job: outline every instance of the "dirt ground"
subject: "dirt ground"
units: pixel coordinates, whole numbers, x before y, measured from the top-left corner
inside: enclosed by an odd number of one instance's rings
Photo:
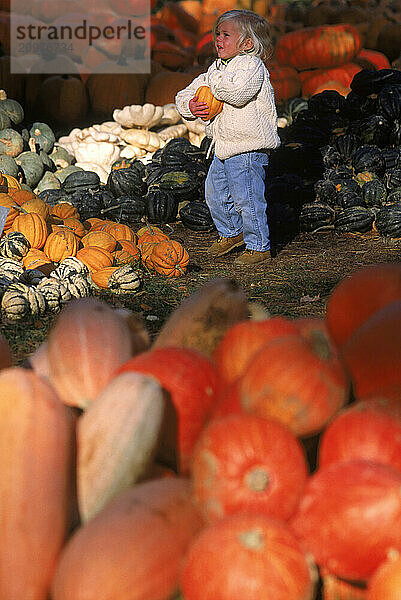
[[[342,279],[363,266],[376,263],[401,261],[401,240],[385,240],[372,232],[363,235],[353,234],[337,234],[334,230],[310,234],[300,233],[275,251],[272,260],[251,268],[234,266],[232,261],[242,249],[236,249],[229,254],[218,259],[211,260],[206,253],[206,249],[217,237],[217,233],[194,233],[176,222],[173,226],[171,237],[183,242],[190,255],[190,265],[186,276],[181,279],[182,283],[196,273],[208,280],[214,277],[223,276],[235,279],[247,294],[249,299],[263,304],[271,314],[279,314],[292,317],[301,316],[319,316],[324,315],[327,300],[334,286]]]

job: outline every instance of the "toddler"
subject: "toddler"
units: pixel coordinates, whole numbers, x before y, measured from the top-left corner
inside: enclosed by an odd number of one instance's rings
[[[200,86],[207,85],[215,98],[224,103],[222,111],[207,123],[206,135],[212,138],[213,159],[208,172],[205,184],[205,198],[219,235],[218,239],[206,250],[211,257],[220,257],[234,249],[245,245],[245,250],[233,262],[237,265],[257,264],[270,259],[270,243],[265,194],[265,181],[268,162],[268,150],[280,146],[280,140],[277,130],[277,114],[268,71],[263,61],[270,55],[272,46],[268,23],[264,18],[249,10],[230,10],[219,16],[212,30],[218,57],[205,72],[198,76],[184,89],[177,93],[175,100],[178,111],[187,120],[207,117],[208,111],[206,103],[198,101],[195,92]]]

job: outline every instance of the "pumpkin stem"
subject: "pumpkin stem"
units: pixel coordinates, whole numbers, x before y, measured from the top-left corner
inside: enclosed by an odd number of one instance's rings
[[[36,154],[37,152],[36,146],[36,142],[34,137],[30,137],[32,138],[29,138],[28,144],[30,148],[31,151]]]
[[[265,543],[265,537],[263,533],[260,529],[256,528],[240,533],[238,537],[241,544],[250,550],[259,551],[264,549]]]
[[[270,481],[269,475],[264,467],[255,467],[247,472],[244,477],[244,482],[246,487],[251,490],[257,492],[261,492],[266,490],[269,485]]]

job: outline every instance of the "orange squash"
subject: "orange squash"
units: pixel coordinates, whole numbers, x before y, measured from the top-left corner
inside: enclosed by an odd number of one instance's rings
[[[48,237],[44,246],[44,252],[52,262],[60,262],[70,256],[75,256],[78,249],[78,240],[75,234],[69,228],[65,228],[62,230],[53,232]]]
[[[120,267],[117,266],[107,266],[95,271],[91,275],[91,280],[93,284],[97,287],[101,289],[107,289],[110,276]]]
[[[128,591],[130,600],[156,599],[160,600],[172,597],[177,591],[181,562],[193,537],[201,528],[203,523],[191,500],[190,484],[188,479],[175,477],[164,477],[134,485],[117,496],[93,519],[75,533],[65,547],[59,561],[51,589],[52,600],[122,600],[122,586]]]
[[[85,409],[111,380],[117,368],[131,357],[132,349],[130,329],[126,320],[105,303],[93,298],[80,298],[69,302],[60,313],[48,336],[48,353],[51,382],[64,403]]]
[[[48,226],[45,219],[40,215],[36,213],[19,214],[14,220],[11,227],[11,231],[19,231],[25,235],[29,242],[32,248],[41,249],[45,244],[48,234]]]
[[[111,253],[106,249],[93,246],[95,247],[88,247],[80,248],[75,256],[80,260],[86,265],[91,273],[103,268],[112,266],[113,262],[113,257]]]
[[[43,251],[35,248],[31,248],[25,256],[23,257],[22,262],[25,269],[36,269],[40,270],[47,276],[55,269],[55,265],[47,256]]]
[[[99,230],[92,230],[80,239],[84,247],[99,247],[107,250],[112,253],[115,249],[117,244],[117,240],[110,234],[105,231]]]
[[[24,212],[29,213],[35,213],[41,215],[46,221],[48,217],[50,209],[48,204],[45,203],[42,199],[38,197],[39,198],[33,198],[25,201],[20,209]]]
[[[60,401],[52,387],[32,371],[17,366],[0,371],[0,470],[2,474],[0,486],[0,526],[2,531],[0,549],[0,596],[4,598],[40,600],[47,598],[51,582],[61,550],[66,540],[69,514],[70,483],[72,471],[74,446],[72,422],[69,411]]]
[[[122,240],[126,240],[134,242],[136,238],[135,234],[131,227],[125,224],[113,222],[106,224],[104,231],[110,234],[118,241]]]
[[[16,204],[21,205],[28,200],[30,200],[38,197],[35,193],[28,190],[22,189],[13,188],[9,189],[8,194],[12,197]]]
[[[74,217],[68,217],[63,220],[63,225],[73,231],[75,235],[81,238],[85,235],[86,235],[87,232],[82,222],[78,219]]]
[[[187,267],[189,262],[189,256],[187,251],[180,242],[172,240],[168,240],[159,243],[154,246],[150,255],[150,259],[156,272],[166,275],[168,277],[177,277],[185,273]]]
[[[57,204],[50,209],[51,214],[58,217],[63,220],[69,217],[73,217],[79,219],[79,215],[78,210],[75,206],[66,202],[62,202]]]
[[[198,98],[198,102],[205,102],[208,107],[208,115],[200,118],[205,121],[209,120],[213,118],[222,111],[223,107],[223,102],[216,99],[211,92],[209,86],[202,86],[197,89],[195,94]]]

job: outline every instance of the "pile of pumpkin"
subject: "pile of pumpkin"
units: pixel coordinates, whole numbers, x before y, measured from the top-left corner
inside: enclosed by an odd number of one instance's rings
[[[74,204],[61,201],[52,207],[36,194],[16,187],[8,187],[8,193],[0,192],[0,205],[9,210],[0,240],[0,286],[2,319],[6,321],[15,321],[30,317],[38,317],[47,311],[58,313],[64,305],[73,298],[84,297],[105,289],[113,293],[123,294],[137,292],[143,284],[145,267],[168,277],[177,276],[185,273],[189,260],[188,253],[181,243],[171,239],[158,228],[147,225],[135,232],[129,225],[95,217],[90,217],[82,221]],[[9,176],[2,176],[10,185],[18,183]]]
[[[5,598],[51,600],[171,600],[179,591],[185,600],[260,600],[313,600],[320,577],[324,598],[398,599],[401,564],[401,370],[401,266],[395,263],[367,266],[341,281],[330,295],[325,317],[292,319],[264,314],[253,321],[246,295],[231,279],[214,279],[198,289],[171,314],[152,343],[141,321],[94,298],[74,299],[57,316],[47,338],[24,367],[12,366],[10,350],[1,340],[0,404],[0,520],[3,532],[0,547],[0,595]]]
[[[312,96],[308,99],[295,99],[287,103],[281,115],[288,125],[280,130],[282,146],[272,153],[270,159],[268,183],[268,202],[273,221],[279,222],[279,233],[285,235],[287,230],[310,232],[332,228],[340,233],[375,233],[388,238],[398,238],[401,234],[401,155],[400,148],[401,96],[401,71],[393,69],[370,70],[364,69],[355,75],[351,83],[351,90],[345,97],[335,90],[327,90]]]

